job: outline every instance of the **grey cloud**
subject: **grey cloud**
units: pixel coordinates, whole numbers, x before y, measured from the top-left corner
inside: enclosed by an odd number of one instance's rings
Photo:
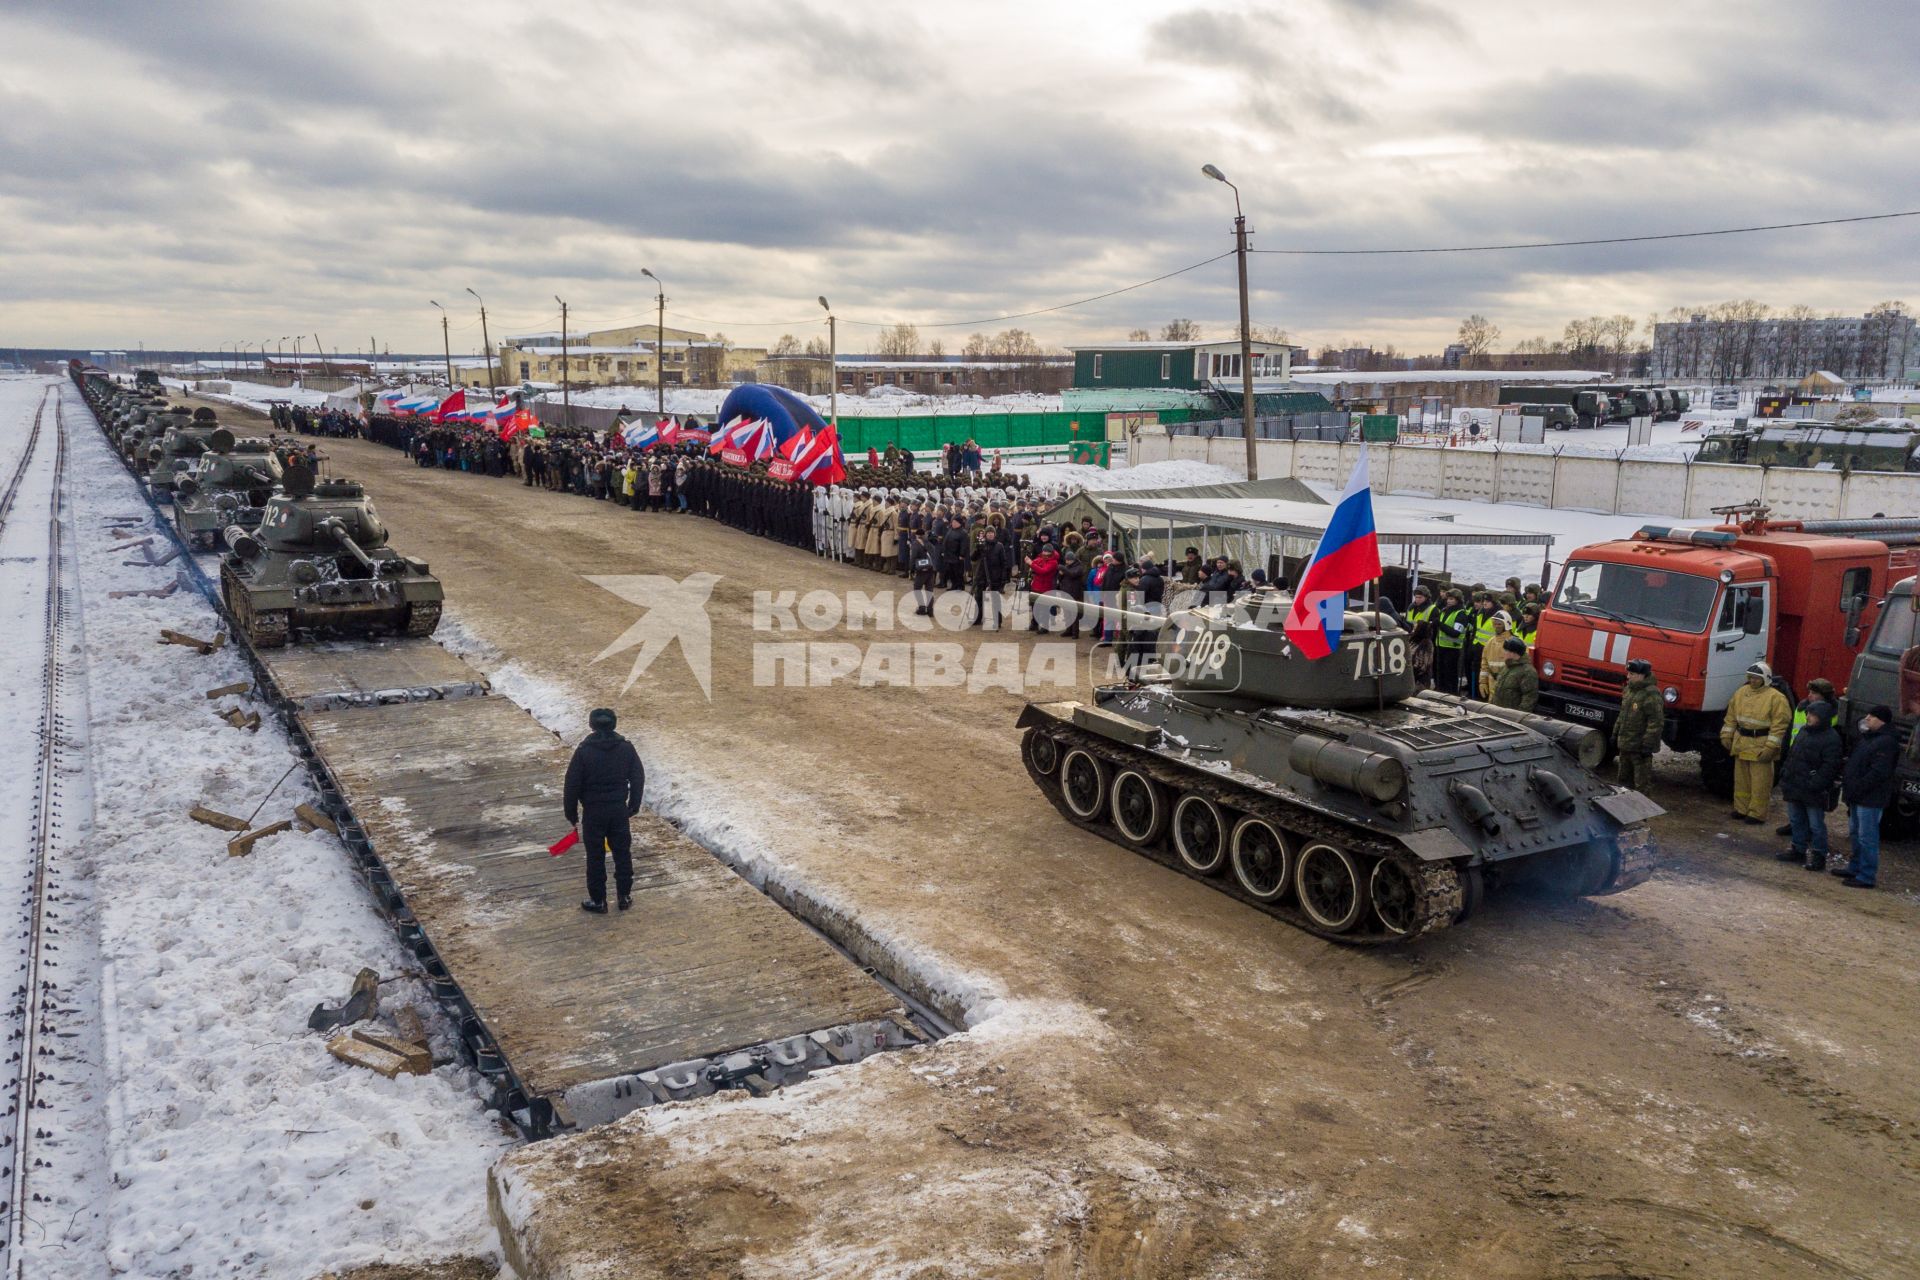
[[[1281,131],[1318,123],[1340,126],[1358,125],[1370,117],[1362,105],[1362,92],[1377,84],[1377,74],[1360,67],[1334,68],[1315,51],[1313,38],[1300,27],[1283,25],[1274,12],[1193,8],[1169,14],[1147,28],[1147,54],[1231,72],[1239,79],[1249,112],[1262,124]]]

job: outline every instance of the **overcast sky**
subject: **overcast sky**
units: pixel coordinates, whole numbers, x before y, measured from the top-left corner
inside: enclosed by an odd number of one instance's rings
[[[479,349],[471,287],[487,298],[494,336],[557,324],[559,294],[582,329],[653,318],[651,268],[667,282],[669,321],[754,345],[821,332],[816,294],[834,302],[846,351],[866,350],[877,323],[909,319],[956,351],[970,331],[1022,326],[1051,344],[1107,338],[1183,315],[1222,337],[1237,324],[1231,259],[1089,306],[1008,322],[994,317],[1080,298],[1190,265],[1231,247],[1232,193],[1198,172],[1212,161],[1239,185],[1259,247],[1361,248],[1585,238],[1920,208],[1920,4],[1909,0],[1615,0],[1605,5],[1544,5],[1535,0],[1321,0],[1260,4],[981,2],[926,7],[886,3],[302,3],[8,0],[0,20],[0,346],[200,346],[318,332],[329,349],[439,349],[437,299],[455,311],[455,353]],[[1737,296],[1851,312],[1913,294],[1920,219],[1655,245],[1392,258],[1256,256],[1253,317],[1313,343],[1350,337],[1434,352],[1474,310],[1501,324],[1503,347],[1581,314],[1650,311]]]

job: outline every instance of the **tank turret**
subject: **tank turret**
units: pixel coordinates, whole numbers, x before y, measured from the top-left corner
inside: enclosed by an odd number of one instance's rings
[[[317,480],[303,463],[286,465],[281,491],[268,499],[253,529],[231,522],[221,533],[230,551],[222,563],[222,589],[230,611],[259,647],[283,645],[297,631],[430,635],[438,622],[444,592],[423,561],[398,555],[388,545],[388,532],[360,484],[348,479]]]
[[[1601,732],[1419,689],[1411,637],[1388,615],[1349,611],[1336,649],[1323,659],[1308,659],[1283,632],[1291,597],[1265,589],[1239,600],[1176,612],[1161,633],[1154,657],[1123,682],[1096,687],[1092,703],[1032,704],[1020,717],[1028,773],[1064,816],[1311,932],[1353,942],[1400,942],[1450,926],[1503,881],[1533,879],[1579,894],[1612,893],[1639,883],[1652,871],[1652,845],[1644,822],[1662,811],[1653,803],[1594,774],[1606,747]]]
[[[228,428],[218,427],[209,434],[206,452],[197,457],[190,470],[177,476],[174,491],[174,522],[183,539],[196,549],[212,549],[223,530],[233,525],[249,530],[259,525],[266,505],[283,478],[282,464],[268,441],[258,438],[238,440]]]
[[[193,416],[186,425],[172,427],[147,446],[148,473],[150,485],[158,497],[171,497],[179,475],[191,467],[206,450],[211,436],[219,428],[212,411],[204,408],[195,411]]]

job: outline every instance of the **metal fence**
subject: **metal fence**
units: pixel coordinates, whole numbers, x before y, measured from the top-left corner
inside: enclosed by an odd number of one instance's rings
[[[1345,410],[1254,418],[1255,440],[1294,440],[1339,441],[1347,439],[1351,431],[1351,415]],[[1235,417],[1209,419],[1168,424],[1169,434],[1202,438],[1244,440],[1243,419]]]

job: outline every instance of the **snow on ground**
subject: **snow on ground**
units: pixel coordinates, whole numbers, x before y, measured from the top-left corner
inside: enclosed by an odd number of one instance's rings
[[[1531,506],[1394,495],[1390,501],[1398,509],[1452,517],[1464,523],[1537,531],[1555,536],[1550,552],[1556,570],[1576,548],[1595,542],[1626,537],[1650,522],[1649,517],[1542,508]],[[1440,547],[1422,548],[1422,567],[1438,570],[1446,567],[1456,582],[1482,582],[1497,585],[1511,575],[1529,583],[1540,581],[1543,553],[1539,546],[1450,547],[1443,558]],[[1331,502],[1339,497],[1339,487],[1308,481],[1315,491]],[[1403,563],[1398,549],[1383,548],[1383,561],[1394,564]]]
[[[1498,442],[1490,438],[1495,409],[1457,409],[1456,418],[1462,423],[1470,419],[1482,424],[1484,436],[1476,441],[1458,437],[1453,447],[1524,453],[1565,454],[1573,456],[1648,458],[1690,458],[1710,431],[1732,425],[1738,414],[1732,410],[1691,409],[1677,422],[1653,423],[1648,445],[1628,447],[1629,426],[1623,422],[1587,430],[1551,431],[1542,444],[1522,444]],[[1687,423],[1699,424],[1689,429]]]
[[[1048,491],[1121,490],[1206,485],[1242,480],[1245,475],[1218,464],[1186,459],[1174,459],[1111,469],[1088,464],[1066,463],[1006,464],[1003,471],[1028,476],[1032,487]]]
[[[239,381],[230,382],[228,392],[215,392],[203,383],[198,384],[177,379],[163,379],[165,385],[183,390],[209,401],[231,404],[267,413],[274,401],[311,407],[323,406],[331,393],[299,387],[283,387]]]
[[[1581,383],[1616,381],[1618,376],[1589,370],[1436,370],[1359,371],[1345,370],[1292,372],[1292,381],[1311,386],[1317,386],[1435,382],[1570,382]]]
[[[382,922],[334,836],[291,831],[263,840],[248,857],[228,858],[224,834],[185,817],[194,803],[246,816],[299,758],[270,713],[256,735],[220,724],[203,691],[250,675],[232,647],[208,657],[155,641],[161,626],[209,636],[219,624],[210,606],[187,588],[167,598],[108,599],[107,591],[164,586],[174,570],[134,566],[110,534],[107,517],[151,514],[77,398],[69,390],[70,458],[82,579],[97,823],[93,839],[107,1036],[112,1192],[106,1205],[110,1268],[144,1276],[312,1276],[331,1268],[495,1250],[485,1202],[486,1168],[513,1140],[483,1108],[471,1073],[456,1064],[393,1080],[335,1061],[305,1022],[316,1003],[338,1003],[363,965],[383,975],[382,1009],[417,1008],[435,1029],[436,1057],[450,1053],[451,1035],[417,978],[418,966]],[[259,811],[261,822],[290,816],[294,803],[318,800],[297,767]]]

